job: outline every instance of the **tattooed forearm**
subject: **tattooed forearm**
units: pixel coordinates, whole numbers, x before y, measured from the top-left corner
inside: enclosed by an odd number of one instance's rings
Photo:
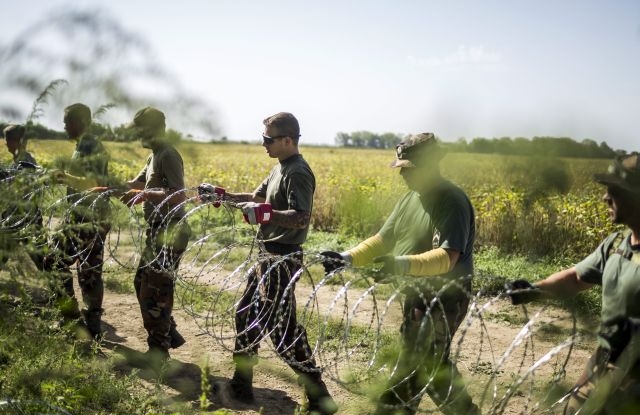
[[[302,211],[302,212],[297,211],[293,210],[288,210],[284,211],[274,211],[272,216],[271,223],[287,228],[296,229],[301,229],[307,227],[310,221],[311,213]]]
[[[250,193],[231,193],[227,192],[225,196],[226,198],[232,202],[237,203],[241,203],[245,202],[254,201],[253,199],[253,195]]]

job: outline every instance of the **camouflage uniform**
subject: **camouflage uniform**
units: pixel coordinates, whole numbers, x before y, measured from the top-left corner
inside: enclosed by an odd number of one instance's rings
[[[43,248],[46,244],[46,236],[44,232],[42,214],[37,203],[39,188],[33,188],[35,175],[31,175],[39,168],[34,157],[23,148],[19,148],[13,155],[13,167],[3,171],[1,179],[3,186],[11,186],[3,192],[3,209],[1,216],[2,224],[0,231],[0,264],[4,264],[8,259],[8,255],[18,243],[24,245],[28,254],[39,269],[43,268]],[[4,136],[6,140],[19,140],[21,146],[25,131],[24,126],[13,124],[4,128]]]
[[[102,274],[104,249],[104,244],[111,226],[108,218],[110,211],[108,199],[89,193],[81,193],[76,189],[67,187],[67,201],[70,207],[65,214],[61,225],[52,237],[52,244],[50,252],[45,259],[45,270],[52,272],[62,284],[64,292],[71,300],[71,306],[62,310],[68,317],[76,317],[79,311],[76,305],[71,268],[72,264],[77,264],[77,276],[83,300],[86,306],[82,311],[87,327],[94,338],[100,334],[100,319],[103,312],[102,308],[104,292],[104,286]],[[77,143],[68,168],[69,174],[95,179],[98,185],[105,186],[107,182],[109,156],[103,144],[94,137],[84,134],[77,138]],[[90,123],[90,112],[86,123]]]
[[[191,232],[185,218],[184,206],[175,206],[165,202],[157,205],[145,199],[143,207],[144,215],[148,225],[145,244],[134,279],[134,284],[145,328],[148,334],[147,340],[150,350],[158,350],[166,354],[169,348],[176,347],[184,343],[184,338],[177,342],[178,335],[172,314],[174,297],[175,276],[182,256],[187,246]],[[132,182],[144,183],[144,190],[163,189],[167,194],[184,190],[184,172],[183,161],[179,153],[173,146],[158,139],[153,139],[148,146],[153,150],[145,166]],[[164,129],[164,114],[152,108],[145,108],[137,113],[133,121],[135,125],[143,124],[148,121],[149,116],[160,117]]]
[[[322,378],[322,370],[317,366],[308,341],[305,328],[297,321],[295,286],[303,259],[302,245],[306,239],[309,227],[308,223],[302,228],[283,227],[271,222],[259,224],[258,235],[260,246],[259,261],[249,274],[247,284],[236,310],[236,328],[237,334],[234,351],[235,372],[230,384],[233,395],[238,399],[253,400],[252,379],[260,341],[266,336],[270,337],[278,354],[298,375],[298,382],[303,386],[308,399],[310,412],[324,414],[335,413],[334,403]],[[274,166],[267,177],[254,191],[253,196],[262,199],[276,211],[292,210],[311,214],[315,187],[315,179],[313,171],[297,150],[279,159],[279,164]],[[279,113],[263,121],[267,131],[271,131],[274,136],[288,137],[297,144],[299,129],[297,121],[291,113]]]

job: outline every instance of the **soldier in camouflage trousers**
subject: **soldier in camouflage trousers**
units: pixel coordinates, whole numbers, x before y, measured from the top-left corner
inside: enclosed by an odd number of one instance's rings
[[[168,349],[179,347],[186,342],[177,330],[172,314],[174,294],[175,277],[181,257],[187,246],[191,232],[186,220],[183,204],[186,200],[184,189],[184,170],[182,158],[176,149],[164,140],[165,126],[165,115],[160,111],[151,107],[146,107],[137,112],[130,127],[135,129],[143,147],[153,150],[145,166],[135,178],[127,183],[131,189],[121,197],[122,201],[131,206],[142,202],[145,219],[148,223],[145,244],[134,280],[134,284],[145,328],[148,334],[147,340],[149,348],[148,354],[153,358],[165,360],[169,357]]]
[[[295,285],[298,272],[302,267],[303,253],[302,244],[306,241],[311,217],[315,187],[315,177],[310,167],[299,151],[298,145],[300,134],[299,122],[291,113],[281,112],[263,120],[264,129],[262,138],[267,154],[278,161],[269,174],[253,193],[227,193],[223,189],[207,184],[202,184],[198,191],[205,200],[214,195],[220,195],[238,204],[247,222],[258,226],[257,238],[260,245],[260,258],[248,276],[247,285],[237,306],[235,319],[237,334],[233,356],[235,364],[235,371],[229,385],[233,397],[244,402],[253,400],[253,369],[258,359],[257,354],[260,342],[266,335],[270,337],[280,357],[295,371],[308,399],[308,412],[315,415],[326,415],[335,413],[338,409],[322,379],[322,369],[317,366],[303,326],[298,321],[296,315]]]
[[[86,191],[95,186],[103,186],[107,184],[109,156],[101,141],[88,134],[92,122],[91,109],[82,103],[75,103],[64,109],[64,126],[69,138],[76,142],[75,150],[64,171],[53,171],[52,176],[56,181],[67,184],[67,200],[69,208],[64,214],[61,225],[53,235],[49,253],[45,257],[44,268],[55,276],[57,280],[62,282],[63,292],[59,299],[62,312],[66,318],[77,318],[81,316],[91,336],[97,339],[101,337],[101,317],[103,310],[104,283],[102,275],[104,246],[110,228],[109,217],[110,208],[108,200]],[[72,273],[70,267],[77,263],[77,276],[85,308],[80,312],[74,292]]]

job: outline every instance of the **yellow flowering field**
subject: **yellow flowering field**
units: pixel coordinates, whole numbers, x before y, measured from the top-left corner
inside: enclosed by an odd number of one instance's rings
[[[614,228],[607,221],[605,205],[600,201],[604,188],[592,182],[592,173],[606,170],[609,160],[593,159],[552,159],[484,154],[448,153],[441,163],[442,174],[459,185],[468,193],[476,209],[478,246],[496,246],[508,253],[577,257],[592,249],[602,237]],[[316,175],[317,186],[314,204],[313,229],[336,232],[352,236],[365,237],[375,232],[390,212],[397,197],[406,190],[398,171],[388,167],[395,155],[393,150],[380,150],[301,146],[301,151]],[[184,159],[186,185],[192,188],[203,182],[211,182],[233,192],[252,192],[277,161],[268,157],[260,144],[219,144],[183,142],[177,146]],[[133,177],[143,166],[149,151],[136,142],[124,143],[106,142],[111,157],[110,172],[124,181]],[[57,158],[69,156],[73,151],[72,141],[30,141],[29,149],[44,167],[54,166]],[[2,162],[10,161],[6,152]]]

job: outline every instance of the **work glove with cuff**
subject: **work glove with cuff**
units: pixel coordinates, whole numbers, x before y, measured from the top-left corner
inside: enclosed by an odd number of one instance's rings
[[[244,220],[248,223],[253,225],[260,224],[266,224],[270,222],[272,215],[272,208],[271,204],[266,203],[247,202],[238,204],[238,207],[240,207],[243,213]]]
[[[212,202],[213,206],[217,208],[221,205],[221,202],[225,199],[226,191],[224,188],[207,183],[201,183],[197,188],[198,197],[200,201],[205,202]]]

